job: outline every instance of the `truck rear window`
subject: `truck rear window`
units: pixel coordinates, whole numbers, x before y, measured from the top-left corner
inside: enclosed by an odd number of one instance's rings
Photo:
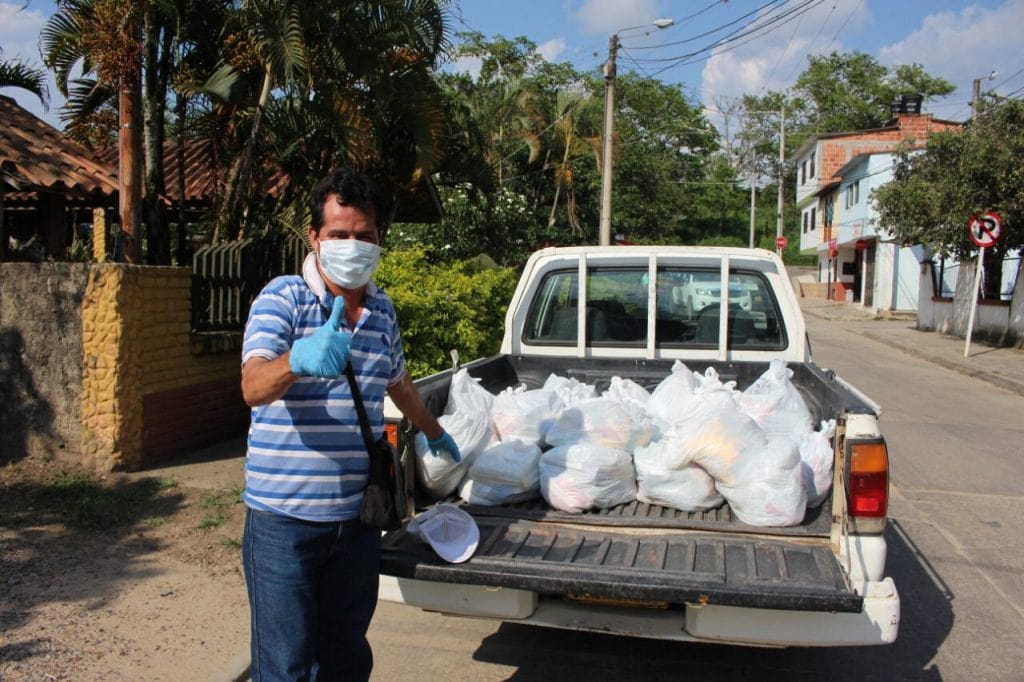
[[[658,268],[655,290],[655,324],[656,346],[669,348],[684,347],[702,348],[717,347],[722,296],[719,271],[681,268]],[[639,268],[595,268],[588,271],[585,322],[585,345],[590,346],[647,346],[649,271]],[[785,347],[785,336],[777,303],[766,280],[758,272],[730,271],[728,282],[728,348],[775,351]],[[525,343],[547,345],[574,345],[578,344],[579,304],[578,270],[570,269],[547,273],[531,305],[523,337]]]

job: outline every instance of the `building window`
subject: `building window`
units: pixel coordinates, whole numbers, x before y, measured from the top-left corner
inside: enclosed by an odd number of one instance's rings
[[[810,220],[810,228],[812,231],[817,229],[816,224],[816,207],[811,209]]]
[[[816,156],[816,152],[812,152],[810,157],[809,164],[809,170],[808,177],[813,178],[815,177]]]
[[[802,213],[802,232],[807,234],[808,230],[808,220],[809,216],[807,212]]]
[[[860,181],[858,180],[847,186],[845,201],[845,207],[848,208],[859,203],[859,187]]]
[[[805,161],[801,163],[800,174],[800,184],[802,185],[806,183],[806,168],[807,164],[805,159]]]

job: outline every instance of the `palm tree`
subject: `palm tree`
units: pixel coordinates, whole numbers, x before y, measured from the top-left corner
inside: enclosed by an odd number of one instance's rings
[[[91,0],[59,0],[57,10],[49,19],[39,35],[46,65],[55,71],[58,90],[71,101],[73,84],[76,102],[97,105],[102,103],[104,93],[117,92],[119,129],[119,186],[122,243],[125,260],[130,263],[140,262],[141,248],[139,238],[142,168],[142,112],[143,10],[147,0],[125,0],[121,2],[95,2]],[[84,77],[72,82],[71,71],[80,62]],[[70,116],[74,110],[66,108]]]
[[[599,121],[600,103],[598,99],[589,94],[576,91],[563,90],[558,92],[554,111],[553,132],[554,146],[561,154],[561,160],[554,165],[555,192],[548,220],[548,227],[554,227],[561,192],[565,190],[567,219],[574,237],[583,234],[576,212],[575,185],[575,163],[579,158],[593,155],[599,169],[601,165],[600,158],[601,145]]]
[[[46,75],[44,71],[29,66],[19,60],[0,60],[0,88],[11,87],[19,88],[35,94],[40,100],[46,110],[49,104],[49,92],[46,82]],[[2,48],[0,48],[0,55],[4,54]]]

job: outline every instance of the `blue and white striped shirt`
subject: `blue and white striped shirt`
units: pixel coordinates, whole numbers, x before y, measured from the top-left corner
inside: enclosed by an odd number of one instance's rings
[[[336,381],[301,376],[279,400],[252,409],[246,466],[246,485],[243,499],[249,507],[311,521],[338,521],[358,518],[360,505],[367,478],[367,454],[347,380],[343,376]],[[335,298],[324,285],[315,264],[315,254],[310,254],[304,263],[303,276],[281,276],[271,281],[253,302],[243,341],[242,362],[257,357],[273,360],[288,351],[295,339],[315,333],[327,320]],[[405,374],[405,362],[395,310],[388,296],[371,282],[367,285],[363,312],[353,334],[352,363],[372,429],[378,438],[383,428],[383,403],[386,389]]]

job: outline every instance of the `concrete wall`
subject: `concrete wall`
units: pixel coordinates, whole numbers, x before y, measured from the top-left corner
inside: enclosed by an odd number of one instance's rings
[[[240,334],[191,334],[190,269],[109,264],[4,264],[0,264],[0,371],[0,426],[5,439],[0,459],[63,451],[96,470],[134,469],[165,459],[194,447],[244,433],[250,415],[240,393]]]
[[[932,278],[928,268],[922,268],[920,279],[920,292],[918,314],[918,328],[965,338],[970,316],[972,292],[975,274],[975,262],[962,262],[958,270],[954,299],[941,299],[934,296]],[[1024,345],[1024,284],[1019,276],[1010,302],[982,301],[977,304],[972,339],[1002,346],[1015,345]]]
[[[80,310],[88,276],[88,265],[74,263],[4,263],[0,268],[0,462],[9,461],[31,454],[56,455],[79,452],[81,429],[80,398],[82,377],[81,328]]]

